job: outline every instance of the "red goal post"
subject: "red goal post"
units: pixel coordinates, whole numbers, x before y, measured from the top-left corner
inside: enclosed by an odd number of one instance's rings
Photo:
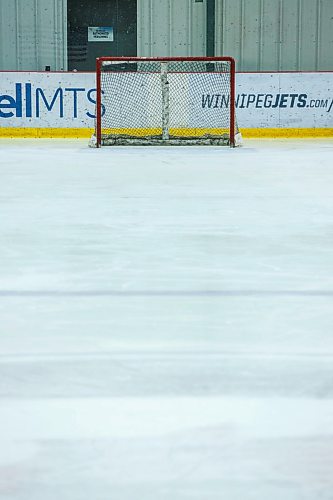
[[[134,144],[155,145],[181,145],[185,144],[226,145],[233,147],[239,144],[241,139],[237,124],[235,109],[235,60],[230,57],[101,57],[96,59],[96,110],[95,133],[89,145],[93,146]]]

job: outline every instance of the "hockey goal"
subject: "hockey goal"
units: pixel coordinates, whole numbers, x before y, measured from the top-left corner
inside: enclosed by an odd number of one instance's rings
[[[205,145],[228,145],[233,147],[241,141],[235,114],[235,60],[230,57],[147,58],[137,57],[99,57],[96,62],[96,83],[97,87],[95,133],[90,142],[91,146],[99,147],[106,145],[180,145],[184,144]]]

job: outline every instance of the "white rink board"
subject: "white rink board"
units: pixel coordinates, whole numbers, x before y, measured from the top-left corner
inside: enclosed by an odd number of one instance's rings
[[[242,127],[255,127],[259,128],[278,127],[286,128],[309,127],[333,127],[333,72],[325,73],[247,73],[237,75],[237,89],[238,99],[237,116]]]
[[[333,71],[324,73],[241,73],[237,75],[237,118],[241,127],[258,128],[328,128],[333,127]],[[90,73],[0,72],[0,128],[8,127],[55,128],[93,128],[95,115],[95,75]],[[215,109],[225,104],[217,89],[209,87],[206,77],[202,75],[204,81],[202,93],[197,95],[198,107],[212,118]],[[203,109],[204,102],[211,107]]]
[[[1,127],[76,128],[94,127],[96,90],[94,73],[81,73],[17,72],[2,72],[0,76],[0,119]],[[3,108],[7,104],[12,104],[12,108]],[[13,115],[4,117],[3,113]]]

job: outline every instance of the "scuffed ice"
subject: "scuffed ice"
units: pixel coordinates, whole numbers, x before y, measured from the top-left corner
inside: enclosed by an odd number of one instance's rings
[[[250,141],[245,139],[243,148],[175,147],[115,147],[93,150],[84,141],[40,140],[1,140],[0,251],[0,500],[268,500],[332,500],[333,487],[333,272],[333,141]]]

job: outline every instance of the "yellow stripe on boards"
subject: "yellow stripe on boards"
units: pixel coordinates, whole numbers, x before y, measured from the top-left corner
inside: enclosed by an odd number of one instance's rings
[[[94,131],[93,129],[83,128],[18,128],[0,127],[0,137],[15,138],[83,138],[90,138]],[[241,128],[240,130],[244,139],[249,138],[333,138],[333,128]],[[172,135],[182,136],[191,135],[197,137],[210,133],[214,135],[222,132],[221,129],[170,129]],[[138,137],[146,135],[152,131],[134,129],[130,131],[128,129],[126,134],[131,133]],[[111,131],[121,133],[119,129]],[[227,132],[224,129],[223,133]]]
[[[241,128],[241,133],[244,138],[316,138],[320,137],[327,138],[333,138],[333,128],[259,128]]]
[[[17,138],[82,138],[90,138],[93,133],[94,133],[94,129],[80,128],[22,128],[18,127],[16,128],[0,128],[0,137]]]

